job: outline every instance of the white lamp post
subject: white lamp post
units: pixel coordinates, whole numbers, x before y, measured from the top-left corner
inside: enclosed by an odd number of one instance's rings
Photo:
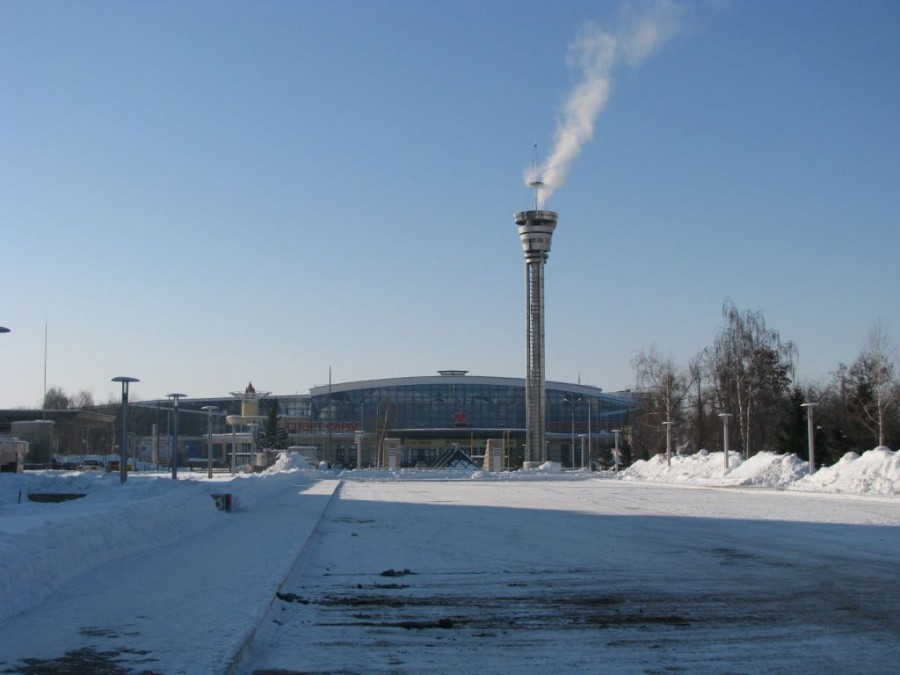
[[[179,398],[184,398],[187,394],[179,393],[171,393],[166,396],[172,398],[174,403],[173,436],[173,446],[171,452],[171,473],[172,479],[177,479],[177,461],[178,439],[178,402]]]
[[[121,403],[122,408],[121,413],[121,429],[120,452],[120,482],[123,483],[127,481],[127,456],[128,426],[127,422],[128,412],[128,405],[129,383],[140,381],[136,378],[125,376],[118,376],[111,379],[114,382],[120,382],[122,386]]]
[[[358,470],[362,469],[362,449],[363,439],[365,434],[361,431],[357,431],[354,438],[356,447],[356,469]]]
[[[666,428],[666,450],[667,466],[671,466],[671,427],[674,422],[668,421],[662,423]]]
[[[802,407],[807,409],[808,427],[808,440],[809,462],[809,475],[812,475],[816,471],[814,448],[814,431],[813,410],[817,403],[808,402],[800,405]]]
[[[724,466],[727,471],[729,468],[729,418],[733,416],[731,413],[720,413],[719,416],[723,421],[724,455]]]
[[[614,449],[613,453],[614,465],[614,470],[617,474],[619,463],[619,435],[622,431],[619,429],[615,429],[611,431],[614,433]]]
[[[204,406],[200,409],[207,411],[208,415],[208,440],[207,457],[208,479],[212,479],[212,416],[214,412],[218,411],[218,407],[209,405],[210,406]]]

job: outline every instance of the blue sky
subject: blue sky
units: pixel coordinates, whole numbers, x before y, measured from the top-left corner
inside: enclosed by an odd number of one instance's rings
[[[224,395],[253,381],[257,388],[285,394],[333,381],[430,374],[439,369],[467,369],[473,374],[519,377],[524,373],[524,265],[512,214],[534,204],[522,172],[551,149],[562,105],[581,77],[567,62],[568,47],[587,23],[612,30],[622,16],[622,2],[348,0],[295,2],[7,2],[0,3],[0,224],[4,256],[0,324],[13,330],[0,338],[0,407],[39,406],[43,389],[45,323],[48,327],[47,384],[105,399],[118,391],[113,375],[139,377],[132,396],[150,399],[176,390],[194,396]],[[546,277],[548,379],[594,384],[610,391],[632,386],[631,358],[651,346],[682,364],[712,341],[720,328],[723,301],[764,312],[767,324],[798,345],[800,380],[817,382],[857,356],[874,321],[881,319],[896,343],[900,338],[900,302],[895,280],[900,207],[900,2],[678,2],[678,32],[641,64],[613,69],[611,97],[567,179],[545,206],[560,213]]]

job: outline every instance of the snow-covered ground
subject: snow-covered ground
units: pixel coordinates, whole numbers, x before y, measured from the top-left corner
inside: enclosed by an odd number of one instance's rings
[[[289,457],[263,475],[183,474],[176,482],[161,474],[132,474],[124,485],[115,474],[52,472],[0,476],[0,672],[151,672],[166,673],[300,671],[395,672],[526,671],[657,672],[680,669],[701,672],[892,672],[900,658],[900,591],[894,570],[900,551],[900,460],[897,453],[881,447],[807,476],[806,465],[795,457],[761,453],[744,462],[733,453],[726,472],[722,453],[655,458],[616,473],[560,472],[557,467],[511,473],[402,471],[320,472],[296,469]],[[27,501],[28,492],[86,493],[83,498],[54,505]],[[217,511],[212,492],[233,494],[232,512]]]

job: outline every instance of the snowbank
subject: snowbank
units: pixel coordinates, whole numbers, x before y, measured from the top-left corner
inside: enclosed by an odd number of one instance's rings
[[[887,495],[900,495],[900,454],[882,446],[866,452],[861,456],[851,452],[846,454],[833,466],[820,468],[811,476],[805,476],[790,487],[797,490],[880,494]]]
[[[103,564],[169,543],[221,524],[224,514],[218,511],[210,493],[227,492],[233,494],[233,509],[246,508],[276,491],[310,484],[311,480],[293,471],[267,477],[262,475],[230,476],[210,481],[191,478],[175,481],[162,474],[130,476],[124,485],[117,474],[48,471],[22,474],[0,474],[0,599],[0,621],[39,602],[66,583]],[[83,498],[61,503],[36,503],[28,500],[28,492],[85,493]]]
[[[900,494],[900,458],[897,453],[883,446],[860,455],[850,452],[833,466],[820,468],[813,476],[808,476],[808,463],[793,454],[786,455],[770,452],[760,452],[745,461],[738,453],[729,453],[729,469],[725,469],[723,452],[701,453],[687,456],[673,455],[669,464],[663,454],[648,460],[640,460],[619,474],[620,479],[717,486],[753,486],[823,492],[858,493],[892,495]]]
[[[273,465],[266,470],[268,472],[275,472],[293,470],[314,470],[316,468],[307,457],[298,452],[279,452]]]
[[[437,481],[460,480],[493,481],[575,481],[589,479],[602,480],[611,479],[711,486],[749,486],[822,492],[900,495],[900,460],[897,453],[884,446],[859,455],[849,453],[832,467],[820,468],[812,477],[808,477],[808,463],[794,454],[781,454],[773,452],[759,452],[745,461],[738,452],[729,452],[729,468],[725,469],[723,452],[702,452],[692,455],[672,455],[670,466],[663,454],[648,460],[640,460],[617,473],[612,471],[590,472],[583,470],[567,471],[556,462],[548,462],[536,468],[516,471],[490,472],[479,470],[365,469],[340,472],[339,477],[347,481]]]

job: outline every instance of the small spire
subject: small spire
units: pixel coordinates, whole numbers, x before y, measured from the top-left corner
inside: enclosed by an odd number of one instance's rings
[[[537,211],[539,204],[539,193],[541,188],[543,188],[544,184],[538,177],[538,145],[536,142],[534,145],[534,160],[533,158],[534,166],[533,174],[536,178],[528,185],[534,189],[534,210]]]

